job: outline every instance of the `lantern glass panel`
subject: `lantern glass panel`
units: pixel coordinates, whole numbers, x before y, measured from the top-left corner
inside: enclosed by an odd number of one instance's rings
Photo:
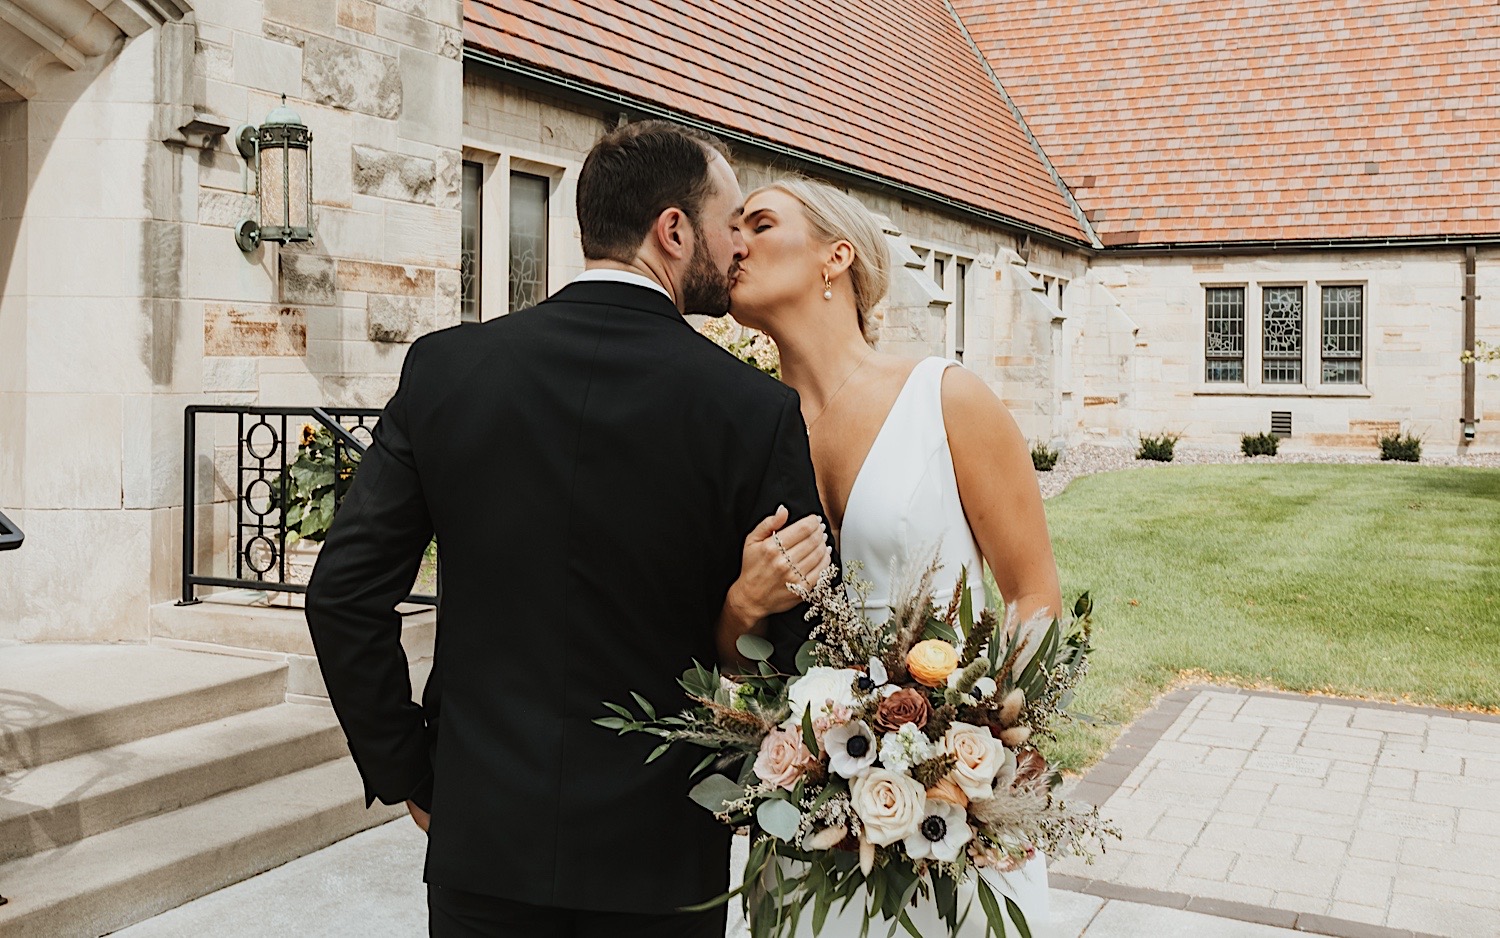
[[[291,147],[286,150],[286,158],[288,163],[287,184],[289,192],[287,227],[306,229],[311,227],[309,216],[309,195],[308,190],[309,174],[308,167],[309,151],[303,148]]]
[[[260,226],[277,228],[286,226],[286,183],[285,150],[280,147],[263,146],[260,150]]]

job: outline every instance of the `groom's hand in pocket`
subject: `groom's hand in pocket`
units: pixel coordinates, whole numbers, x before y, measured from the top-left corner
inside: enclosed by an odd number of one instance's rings
[[[417,825],[424,833],[428,831],[430,820],[430,814],[418,806],[412,801],[405,802],[411,816]]]

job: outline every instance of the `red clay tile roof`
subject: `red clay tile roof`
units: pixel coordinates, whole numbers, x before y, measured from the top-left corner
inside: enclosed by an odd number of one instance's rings
[[[464,0],[465,40],[470,47],[638,99],[994,213],[1079,241],[1088,240],[1069,204],[942,0],[831,0],[818,4],[747,0]]]
[[[1493,0],[1163,0],[1147,3],[1140,0],[953,0],[966,25],[1105,244],[1500,234],[1500,11]]]

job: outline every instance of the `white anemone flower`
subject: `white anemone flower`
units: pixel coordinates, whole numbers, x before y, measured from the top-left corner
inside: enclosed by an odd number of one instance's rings
[[[929,797],[926,800],[922,818],[916,831],[904,838],[904,846],[907,854],[912,860],[931,859],[942,862],[954,862],[974,835],[967,822],[965,809],[948,801]]]
[[[862,693],[872,693],[885,686],[889,678],[887,671],[882,662],[878,658],[870,657],[867,672],[855,680],[855,688]]]
[[[832,728],[824,735],[824,750],[828,754],[830,770],[843,778],[852,779],[864,774],[874,763],[878,753],[875,735],[865,722],[856,720]]]

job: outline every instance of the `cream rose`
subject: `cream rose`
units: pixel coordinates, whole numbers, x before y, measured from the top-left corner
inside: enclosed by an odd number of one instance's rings
[[[778,728],[770,732],[763,740],[753,767],[754,772],[762,781],[789,790],[795,787],[797,781],[816,760],[805,745],[800,731],[787,728]]]
[[[864,840],[872,845],[885,846],[900,841],[914,833],[922,819],[926,801],[925,790],[920,783],[908,776],[877,768],[851,781],[851,802],[864,827]]]
[[[993,797],[993,784],[996,776],[1006,764],[1006,749],[1000,741],[993,738],[988,728],[955,721],[946,732],[942,741],[942,752],[954,756],[956,763],[950,776],[971,800],[981,800]]]

